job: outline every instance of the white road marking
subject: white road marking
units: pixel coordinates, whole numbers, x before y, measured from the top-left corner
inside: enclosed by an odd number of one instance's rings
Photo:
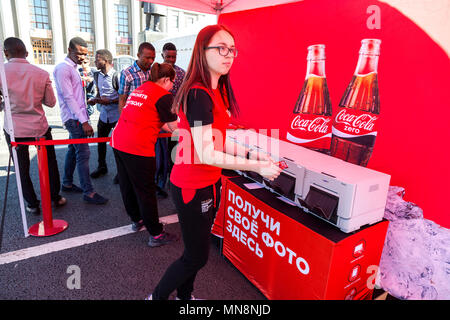
[[[67,148],[67,145],[55,145],[54,148],[57,149],[63,149]],[[94,147],[97,146],[97,143],[88,143],[89,148],[90,147]]]
[[[54,252],[60,251],[97,242],[129,234],[135,232],[131,229],[131,225],[128,225],[116,228],[85,235],[62,240],[49,243],[2,254],[0,256],[0,265],[6,264],[39,256]],[[177,214],[161,217],[160,218],[160,222],[166,225],[176,223],[178,222],[178,218]],[[146,229],[142,228],[141,231]]]

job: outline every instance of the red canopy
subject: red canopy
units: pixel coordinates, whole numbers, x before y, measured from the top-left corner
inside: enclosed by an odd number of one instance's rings
[[[297,2],[302,0],[139,0],[143,2],[149,2],[182,9],[211,14],[216,14],[247,10],[264,7],[275,6],[281,4]]]

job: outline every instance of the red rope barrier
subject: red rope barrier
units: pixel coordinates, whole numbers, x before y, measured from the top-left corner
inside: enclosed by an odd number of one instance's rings
[[[37,223],[29,228],[29,234],[35,236],[50,236],[61,232],[68,228],[68,223],[63,220],[54,220],[52,214],[48,167],[48,162],[46,148],[41,146],[56,145],[81,144],[90,143],[97,143],[108,142],[112,139],[109,137],[103,137],[99,138],[66,139],[56,140],[45,140],[45,138],[36,138],[39,140],[23,142],[11,142],[12,147],[16,147],[20,145],[36,145],[38,152],[38,162],[40,185],[42,211],[43,221]],[[172,133],[164,133],[158,134],[158,138],[172,137]]]
[[[93,138],[73,139],[51,140],[41,140],[22,142],[11,142],[11,146],[26,145],[44,146],[51,145],[55,145],[76,144],[92,143],[105,142],[109,142],[111,138],[107,137],[103,137],[105,138]]]
[[[23,142],[15,142],[11,141],[11,146],[16,147],[20,145],[35,145],[38,150],[38,163],[40,183],[43,220],[29,228],[29,234],[36,236],[50,236],[62,232],[68,227],[68,223],[63,220],[53,220],[52,213],[49,180],[48,174],[47,151],[41,146],[56,145],[81,144],[90,143],[105,143],[110,141],[111,137],[103,137],[99,138],[66,139],[56,140],[45,140],[45,138],[36,138],[39,140]],[[167,138],[172,137],[172,133],[160,133],[157,138]],[[230,126],[230,129],[240,129],[245,128],[242,126]]]
[[[22,142],[11,142],[12,146],[16,147],[19,145],[33,145],[37,146],[56,145],[77,144],[92,143],[98,143],[109,142],[111,138],[109,137],[102,137],[100,138],[92,138],[72,139],[50,140],[41,140]],[[158,134],[158,138],[168,138],[172,136],[172,134],[170,133],[160,133],[162,134]]]

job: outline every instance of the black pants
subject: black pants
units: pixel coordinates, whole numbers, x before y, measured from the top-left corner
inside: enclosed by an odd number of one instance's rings
[[[117,122],[110,123],[106,123],[100,120],[98,122],[97,129],[98,137],[108,137],[111,131],[115,126]],[[106,156],[107,148],[106,143],[98,143],[98,168],[107,168],[106,161]]]
[[[30,168],[29,147],[28,145],[19,145],[16,149],[17,154],[18,166],[20,170],[20,177],[22,188],[23,196],[27,203],[31,207],[38,207],[40,202],[37,198],[29,172]],[[54,146],[46,146],[47,152],[50,189],[51,201],[58,201],[62,197],[59,195],[60,189],[60,179]],[[36,141],[35,137],[15,138],[16,143],[17,142]],[[6,140],[8,144],[10,153],[11,151],[11,140],[9,134],[4,130]],[[52,140],[51,129],[50,126],[44,136],[46,140]]]
[[[175,290],[177,290],[177,297],[183,300],[190,300],[194,287],[194,283],[197,273],[207,262],[209,254],[211,238],[211,230],[219,204],[221,180],[219,179],[217,183],[208,187],[196,190],[193,198],[187,203],[183,200],[182,189],[176,186],[171,183],[170,188],[171,194],[177,210],[185,248],[182,256],[169,266],[153,293],[152,298],[156,300],[168,299],[169,295]]]
[[[169,175],[171,171],[175,162],[175,157],[176,156],[172,157],[172,152],[173,152],[175,156],[175,151],[173,151],[174,149],[176,150],[178,142],[179,141],[172,141],[172,138],[168,138],[168,153],[169,167],[168,169]]]
[[[137,222],[142,219],[151,236],[158,236],[163,230],[163,226],[159,221],[156,193],[155,192],[155,158],[135,155],[123,152],[113,148],[118,173],[120,190],[125,208],[127,213],[133,222]]]

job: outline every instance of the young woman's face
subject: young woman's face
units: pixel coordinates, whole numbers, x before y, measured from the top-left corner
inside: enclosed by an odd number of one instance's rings
[[[218,47],[224,47],[231,49],[235,49],[235,45],[233,37],[227,32],[223,30],[220,30],[212,37],[208,46],[209,49],[206,49],[205,53],[206,59],[208,66],[210,72],[216,74],[220,76],[228,73],[233,63],[234,59],[234,54],[226,49],[222,49],[222,54],[225,50],[226,56],[219,54],[220,50]],[[218,48],[210,48],[212,47],[216,47]]]

